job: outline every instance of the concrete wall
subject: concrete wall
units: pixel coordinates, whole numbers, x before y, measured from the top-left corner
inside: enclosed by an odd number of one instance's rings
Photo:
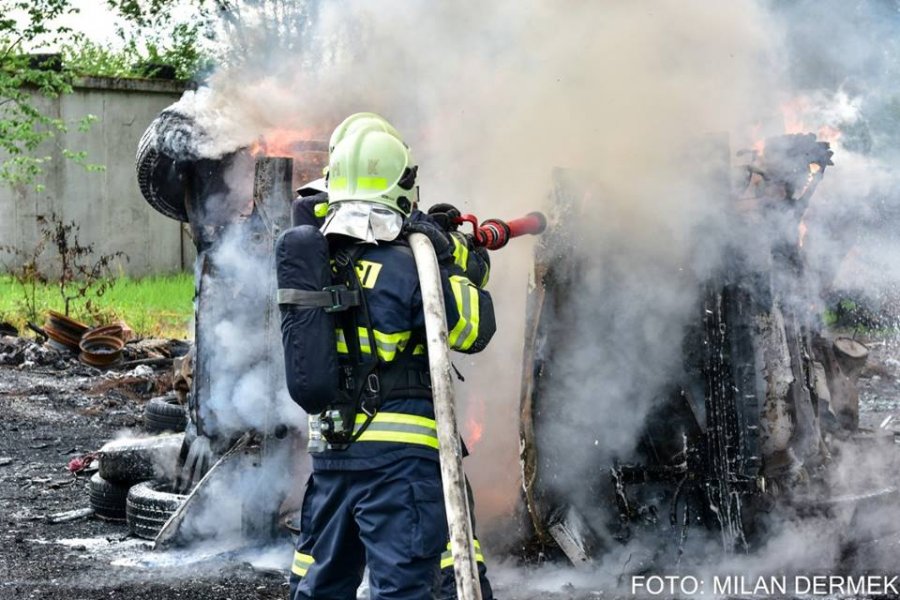
[[[80,227],[79,241],[93,244],[98,255],[122,251],[128,256],[128,261],[121,261],[116,268],[133,277],[191,269],[193,260],[193,244],[181,224],[156,212],[142,199],[136,180],[134,158],[138,142],[143,132],[159,111],[179,98],[184,88],[181,83],[158,80],[126,80],[92,78],[79,81],[73,93],[52,99],[40,97],[35,99],[43,111],[73,124],[89,113],[99,118],[87,132],[81,132],[72,124],[70,133],[59,136],[37,154],[52,157],[39,181],[45,185],[43,192],[36,192],[33,187],[12,187],[0,183],[0,245],[11,245],[29,252],[37,243],[40,236],[35,217],[54,212],[68,222],[74,220]],[[87,162],[105,165],[104,172],[90,172],[62,156],[63,148],[88,152]],[[14,257],[0,252],[0,267],[17,264]]]

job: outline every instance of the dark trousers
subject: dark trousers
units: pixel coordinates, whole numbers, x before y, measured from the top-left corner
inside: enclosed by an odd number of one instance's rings
[[[447,550],[448,531],[438,462],[421,458],[405,458],[381,468],[363,471],[319,471],[310,476],[302,508],[301,527],[290,580],[290,599],[295,600],[354,600],[367,564],[369,568],[370,600],[425,600],[433,598],[449,599],[456,597],[452,566],[440,570],[442,554]],[[492,599],[482,560],[479,564],[484,600]]]
[[[369,565],[372,600],[425,600],[437,597],[440,581],[440,557],[449,538],[444,510],[439,466],[437,462],[421,458],[405,458],[380,468],[363,471],[319,471],[310,476],[302,509],[301,529],[290,582],[292,600],[354,600],[365,566]]]

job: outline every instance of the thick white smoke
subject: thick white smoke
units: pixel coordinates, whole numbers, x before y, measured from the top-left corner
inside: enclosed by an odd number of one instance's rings
[[[580,381],[579,398],[618,429],[620,438],[598,435],[604,445],[618,446],[642,420],[641,404],[678,358],[678,331],[690,301],[690,272],[696,259],[705,270],[716,260],[708,255],[693,256],[692,228],[715,216],[723,199],[705,197],[694,181],[697,169],[680,158],[704,131],[738,131],[771,108],[765,93],[773,88],[767,55],[773,49],[763,13],[751,2],[725,8],[702,3],[658,2],[637,4],[566,2],[456,3],[452,6],[408,0],[373,5],[357,2],[308,3],[274,25],[258,12],[226,27],[246,54],[228,53],[228,65],[211,77],[209,89],[186,95],[181,104],[208,131],[204,154],[219,155],[281,130],[326,134],[341,118],[357,110],[372,110],[385,115],[407,136],[419,161],[424,203],[449,202],[481,216],[513,217],[545,206],[554,167],[579,168],[604,189],[583,216],[594,240],[588,249],[595,275],[578,292],[591,310],[599,293],[607,299],[607,319],[616,313],[615,328],[594,336],[566,365]],[[484,433],[469,466],[477,488],[490,481],[498,493],[491,513],[511,509],[517,483],[517,409],[525,293],[532,246],[528,241],[517,241],[495,257],[491,288],[498,308],[499,331],[490,348],[480,356],[459,359],[470,379],[461,394],[485,404]],[[726,232],[713,231],[705,246],[713,249]],[[298,34],[297,38],[265,37],[286,29]],[[631,411],[621,411],[622,397],[630,398]],[[642,364],[649,368],[634,371],[625,367]],[[578,372],[597,373],[586,380]]]
[[[207,130],[200,153],[214,157],[283,131],[324,139],[343,116],[362,110],[383,113],[407,138],[419,163],[423,203],[450,202],[481,217],[511,217],[546,208],[556,166],[576,170],[594,194],[577,216],[577,256],[585,268],[572,290],[572,317],[579,325],[554,366],[564,383],[551,393],[568,412],[543,432],[558,466],[559,485],[579,495],[579,481],[595,464],[630,451],[649,407],[681,369],[683,327],[692,321],[700,282],[720,265],[723,250],[737,238],[725,219],[729,199],[707,184],[710,157],[699,150],[704,133],[730,134],[730,153],[785,130],[783,107],[801,94],[810,99],[803,130],[856,126],[855,145],[841,142],[809,215],[808,242],[822,290],[827,290],[854,239],[836,223],[848,217],[869,216],[872,199],[886,195],[892,185],[883,130],[873,121],[869,151],[861,151],[858,129],[880,79],[871,75],[851,90],[848,67],[878,63],[873,41],[865,40],[866,8],[881,6],[873,1],[852,9],[841,2],[676,1],[544,0],[436,3],[425,0],[393,0],[376,3],[336,0],[328,2],[248,3],[222,23],[226,43],[222,66],[199,92],[187,94],[179,105]],[[518,411],[526,285],[532,261],[532,242],[516,240],[494,256],[491,286],[497,311],[498,334],[485,353],[457,361],[467,380],[458,392],[485,428],[468,462],[480,518],[508,516],[518,496]],[[782,547],[811,548],[807,538],[793,527]],[[255,390],[251,368],[241,389]],[[768,240],[744,239],[743,244],[766,246]],[[798,5],[817,11],[813,20]],[[867,278],[864,287],[883,283]]]
[[[201,415],[210,433],[227,437],[249,429],[270,434],[277,425],[303,426],[305,420],[287,393],[280,338],[280,316],[273,304],[275,285],[272,257],[252,246],[256,245],[246,227],[228,228],[212,253],[213,273],[203,281],[213,289],[200,291],[213,297],[212,301],[201,305],[206,311],[199,319],[200,335],[205,337],[204,348],[213,353],[209,358],[209,389],[201,406]]]

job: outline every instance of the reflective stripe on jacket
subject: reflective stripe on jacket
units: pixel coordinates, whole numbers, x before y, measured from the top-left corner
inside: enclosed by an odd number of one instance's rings
[[[356,260],[356,272],[367,301],[374,338],[374,349],[380,359],[387,363],[395,361],[407,346],[415,331],[424,331],[425,325],[418,274],[411,250],[404,242],[369,244]],[[373,420],[359,439],[343,451],[328,450],[312,454],[315,470],[358,470],[375,468],[404,456],[415,455],[437,460],[437,441],[431,398],[386,399]],[[486,346],[496,329],[491,295],[477,285],[487,282],[489,267],[485,251],[472,247],[470,238],[460,233],[453,233],[454,259],[452,264],[441,265],[441,280],[451,349],[468,353],[478,352]],[[295,202],[295,211],[311,221],[321,214],[321,195]],[[366,327],[359,327],[357,333],[362,353],[371,355],[373,344]],[[347,334],[338,324],[336,340],[338,354],[348,354]],[[425,345],[418,344],[412,353],[420,366],[427,368]],[[364,421],[366,415],[357,415],[357,423]]]

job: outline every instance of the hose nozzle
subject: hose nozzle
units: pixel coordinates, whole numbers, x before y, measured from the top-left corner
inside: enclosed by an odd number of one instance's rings
[[[459,223],[468,222],[472,223],[474,230],[475,243],[488,249],[495,250],[502,248],[513,238],[528,234],[537,235],[543,232],[546,228],[547,223],[546,218],[541,212],[532,212],[525,216],[507,222],[499,219],[489,219],[478,225],[478,218],[468,213],[455,220]]]

